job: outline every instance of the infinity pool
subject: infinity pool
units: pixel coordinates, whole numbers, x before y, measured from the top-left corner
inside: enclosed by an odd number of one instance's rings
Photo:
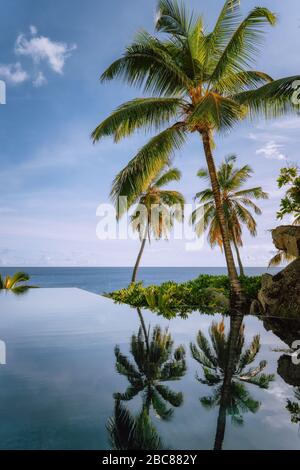
[[[223,320],[220,315],[211,316],[194,313],[186,320],[178,318],[169,321],[148,311],[140,312],[127,306],[114,304],[111,300],[77,289],[33,289],[20,296],[3,290],[0,294],[0,333],[1,347],[0,368],[0,449],[110,449],[114,447],[131,448],[139,445],[152,448],[179,449],[300,449],[300,365],[295,365],[289,353],[289,347],[293,340],[300,339],[300,322],[289,320],[262,320],[249,316]],[[151,429],[152,439],[133,444],[131,433],[124,428],[124,416],[136,424],[139,430]],[[226,348],[229,330],[235,338],[234,358]],[[195,338],[201,329],[198,344]],[[190,343],[194,344],[192,357]]]

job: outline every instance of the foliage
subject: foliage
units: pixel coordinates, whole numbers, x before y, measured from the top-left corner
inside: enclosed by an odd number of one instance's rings
[[[201,275],[193,280],[179,284],[172,281],[166,282],[159,286],[154,285],[146,287],[141,283],[132,284],[128,287],[107,295],[118,302],[130,304],[135,307],[147,307],[169,318],[178,314],[184,316],[194,310],[198,310],[204,313],[227,313],[229,304],[230,282],[228,276],[221,276]],[[249,300],[255,299],[261,287],[261,277],[247,277],[245,276],[240,278],[241,284],[246,295]]]
[[[120,401],[129,401],[141,393],[143,404],[143,410],[149,415],[151,407],[160,419],[166,420],[170,419],[173,413],[173,407],[178,407],[182,405],[183,401],[183,394],[172,390],[165,382],[180,380],[185,374],[186,370],[185,351],[183,346],[181,345],[174,349],[174,343],[167,329],[163,331],[159,326],[155,326],[152,331],[147,332],[141,327],[137,334],[132,335],[130,352],[134,361],[133,362],[121,352],[118,346],[115,347],[116,367],[117,372],[127,378],[129,385],[124,393],[114,393],[114,399]]]
[[[282,219],[286,215],[292,215],[294,218],[294,224],[300,224],[300,174],[298,166],[292,166],[290,167],[286,167],[281,169],[279,178],[277,179],[279,189],[280,188],[288,186],[289,188],[286,193],[285,197],[281,200],[280,209],[277,215],[277,219]]]
[[[242,323],[239,330],[234,349],[235,355],[234,366],[229,386],[229,398],[226,404],[226,411],[231,417],[233,423],[239,425],[243,424],[243,413],[250,411],[254,413],[259,409],[260,403],[252,398],[245,386],[246,383],[251,384],[263,389],[268,389],[269,385],[274,379],[274,374],[266,374],[262,372],[267,365],[267,361],[260,361],[257,366],[251,366],[260,350],[260,339],[259,335],[254,336],[249,347],[245,348],[245,337],[244,332],[245,328]],[[201,404],[206,408],[210,409],[221,404],[224,383],[226,372],[230,359],[230,332],[226,333],[224,319],[220,323],[212,322],[209,332],[210,342],[200,329],[197,336],[197,344],[191,343],[190,346],[192,356],[202,367],[203,377],[196,375],[197,380],[201,383],[214,388],[212,396],[205,396],[200,399]]]
[[[252,236],[256,236],[256,222],[249,209],[253,209],[256,215],[261,215],[261,210],[253,201],[253,199],[267,199],[268,195],[263,191],[261,187],[255,187],[247,189],[243,188],[245,183],[251,176],[253,172],[252,168],[248,165],[238,168],[235,164],[237,159],[235,155],[231,155],[224,160],[220,165],[218,171],[218,177],[224,209],[229,228],[231,239],[234,239],[237,245],[242,246],[242,223],[246,226]],[[209,233],[208,238],[211,246],[219,245],[222,249],[223,245],[220,223],[217,215],[213,193],[211,186],[196,194],[195,199],[202,205],[192,213],[191,222],[195,225],[196,233],[200,236],[209,227]],[[197,174],[199,178],[209,180],[209,175],[207,169],[201,169]]]
[[[6,277],[2,277],[0,273],[0,290],[10,290],[17,294],[20,293],[20,294],[24,292],[31,287],[31,288],[34,286],[30,286],[22,283],[29,281],[30,277],[27,273],[23,272],[18,272],[11,276],[7,275]]]

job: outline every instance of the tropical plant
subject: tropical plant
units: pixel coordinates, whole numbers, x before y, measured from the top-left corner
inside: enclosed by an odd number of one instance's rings
[[[261,210],[253,201],[253,199],[268,199],[268,194],[263,191],[261,187],[255,187],[244,190],[243,186],[253,173],[252,168],[248,165],[241,167],[236,167],[235,165],[237,158],[234,154],[226,158],[224,162],[221,163],[217,172],[223,209],[225,214],[230,239],[235,249],[240,272],[240,276],[244,276],[244,270],[239,251],[239,247],[243,246],[242,235],[242,225],[244,224],[252,236],[256,236],[257,232],[257,225],[255,220],[248,207],[254,211],[256,215],[261,215]],[[193,212],[191,218],[192,225],[194,224],[197,235],[201,236],[205,230],[209,229],[208,239],[211,246],[218,245],[223,251],[223,242],[221,228],[212,189],[209,187],[196,194],[195,199],[200,205]],[[209,181],[209,174],[207,169],[200,169],[196,176]]]
[[[284,216],[288,215],[294,218],[293,225],[300,225],[300,177],[299,168],[296,166],[287,167],[281,168],[280,175],[277,180],[280,189],[286,186],[289,186],[285,196],[281,201],[280,205],[280,209],[277,213],[277,219],[282,220]],[[284,263],[289,263],[296,258],[282,250],[278,250],[270,261],[268,267],[280,265]]]
[[[159,450],[163,449],[162,441],[148,415],[145,410],[142,410],[140,414],[136,417],[132,415],[128,409],[122,404],[120,400],[115,400],[114,412],[114,416],[109,419],[107,424],[107,428],[110,438],[110,442],[113,449],[118,450]]]
[[[281,168],[280,175],[277,181],[278,183],[278,187],[281,188],[286,186],[290,186],[286,193],[285,197],[281,200],[280,209],[277,215],[277,219],[282,219],[286,215],[290,215],[294,218],[293,225],[300,225],[300,174],[298,166],[289,166],[291,167]]]
[[[180,406],[183,401],[183,397],[182,393],[173,391],[162,383],[174,380],[178,380],[182,378],[186,372],[185,353],[183,346],[179,346],[173,351],[173,341],[168,331],[162,331],[160,327],[156,326],[153,330],[151,335],[150,329],[147,331],[143,320],[138,335],[133,335],[131,339],[131,353],[134,359],[135,365],[122,353],[117,345],[115,349],[116,363],[116,368],[119,373],[127,378],[130,384],[125,393],[114,393],[114,400],[129,401],[142,392],[143,405],[141,409],[149,415],[151,407],[161,419],[169,419],[173,413],[173,409],[166,404],[169,404],[174,407]]]
[[[241,290],[232,252],[213,155],[214,137],[215,132],[227,131],[247,116],[253,117],[259,115],[273,118],[299,108],[292,103],[293,85],[298,76],[274,80],[265,73],[249,69],[249,65],[256,59],[263,32],[264,25],[275,25],[277,17],[266,8],[260,7],[254,8],[243,20],[239,13],[239,0],[227,0],[212,31],[207,33],[202,17],[188,14],[184,5],[170,0],[159,0],[155,31],[166,34],[166,40],[153,36],[145,31],[139,32],[132,44],[127,47],[122,57],[112,63],[102,75],[102,82],[121,77],[128,83],[139,87],[155,96],[135,99],[120,106],[93,131],[92,138],[97,141],[106,136],[113,136],[116,142],[139,129],[156,130],[166,127],[146,144],[117,176],[114,182],[112,197],[116,200],[121,196],[130,193],[132,198],[136,198],[164,165],[169,163],[175,150],[182,146],[189,132],[196,132],[201,137],[221,228],[224,249],[232,290],[239,295]]]
[[[23,292],[32,286],[21,284],[30,280],[30,276],[27,273],[23,272],[18,272],[11,276],[7,275],[4,279],[0,273],[0,290],[11,290],[16,293],[21,293]]]
[[[295,399],[298,401],[292,401],[288,399],[287,402],[286,409],[290,412],[291,418],[291,422],[296,424],[300,423],[300,387],[296,387],[294,393]]]
[[[296,258],[294,256],[282,250],[278,250],[269,262],[269,267],[283,265],[281,264],[293,262],[292,261]]]
[[[224,412],[228,414],[231,418],[233,423],[238,424],[243,424],[243,413],[250,412],[254,413],[260,408],[260,403],[252,398],[245,386],[246,383],[254,385],[264,389],[268,388],[271,381],[274,380],[274,375],[261,373],[268,363],[262,360],[257,366],[249,367],[254,361],[260,349],[260,339],[259,335],[254,336],[253,340],[248,348],[244,349],[245,342],[244,327],[241,321],[235,338],[232,331],[226,334],[224,320],[220,322],[213,322],[210,328],[209,333],[211,345],[201,330],[197,334],[197,345],[192,343],[190,346],[192,357],[201,365],[203,373],[203,378],[196,374],[197,380],[201,383],[215,388],[214,392],[212,396],[205,396],[200,399],[203,406],[209,409],[222,404],[224,391],[224,384],[227,378],[227,385],[225,407]],[[230,348],[234,353],[234,358],[230,357]],[[231,362],[230,375],[228,372],[228,367]]]
[[[174,181],[178,181],[182,175],[177,168],[162,169],[150,183],[147,187],[143,188],[142,192],[133,198],[129,190],[126,194],[129,201],[128,208],[133,204],[138,203],[135,211],[131,218],[132,226],[134,230],[138,231],[141,242],[141,246],[138,255],[134,268],[131,281],[133,284],[136,280],[137,272],[145,246],[147,237],[150,243],[151,232],[156,239],[160,239],[164,236],[166,237],[172,226],[174,219],[182,221],[184,201],[183,195],[179,191],[161,189],[162,187]]]

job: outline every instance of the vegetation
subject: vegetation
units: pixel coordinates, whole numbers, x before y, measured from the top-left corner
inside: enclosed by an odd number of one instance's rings
[[[242,224],[246,226],[252,236],[256,236],[257,232],[257,224],[248,207],[254,211],[256,215],[261,215],[261,210],[253,201],[253,199],[267,199],[268,195],[263,191],[261,187],[255,187],[247,189],[242,189],[245,183],[250,177],[253,172],[252,168],[248,165],[239,168],[235,166],[236,160],[236,156],[230,155],[220,166],[217,173],[220,189],[221,198],[228,228],[228,232],[236,253],[238,263],[240,272],[240,276],[244,276],[244,271],[239,251],[239,247],[243,246],[242,235]],[[194,225],[198,236],[201,236],[205,230],[209,229],[208,241],[212,247],[217,245],[223,250],[223,242],[221,229],[214,198],[213,192],[211,186],[196,194],[195,198],[200,205],[192,214],[191,221]],[[202,179],[209,180],[209,172],[205,169],[200,169],[197,175]]]
[[[14,292],[15,293],[22,293],[26,290],[34,286],[25,285],[22,283],[29,281],[30,277],[27,273],[23,272],[18,272],[11,276],[7,275],[4,279],[0,273],[0,290],[10,290]]]
[[[219,276],[201,275],[194,280],[179,284],[172,282],[166,282],[158,286],[152,285],[145,288],[141,283],[133,284],[128,287],[107,295],[117,302],[126,303],[135,307],[144,307],[149,308],[170,318],[178,314],[184,316],[197,309],[203,313],[227,313],[229,308],[230,282],[227,276]],[[249,301],[256,298],[257,294],[261,287],[261,277],[241,277],[240,280],[242,287]]]
[[[286,215],[291,215],[294,219],[293,224],[298,225],[300,224],[300,175],[299,168],[295,166],[290,167],[282,168],[278,180],[278,187],[281,188],[286,186],[290,186],[286,193],[285,197],[281,200],[280,209],[277,215],[278,219],[282,219]]]
[[[233,257],[213,154],[215,132],[226,132],[246,117],[263,116],[273,118],[298,109],[291,99],[293,91],[292,84],[299,76],[288,77],[273,81],[266,73],[249,69],[256,57],[265,25],[275,25],[277,17],[266,8],[256,7],[243,19],[239,12],[239,0],[227,0],[212,31],[208,32],[201,16],[189,15],[184,5],[170,0],[159,0],[156,24],[156,31],[166,37],[154,36],[144,31],[139,32],[132,44],[127,47],[123,55],[107,68],[100,79],[104,81],[121,78],[130,85],[135,85],[151,96],[132,100],[120,106],[94,130],[92,137],[95,142],[106,136],[113,136],[116,142],[140,129],[161,131],[147,143],[115,178],[111,197],[117,202],[119,196],[137,197],[163,167],[170,162],[174,152],[183,145],[189,133],[197,133],[202,140],[205,156],[221,230],[224,249],[232,291],[240,295],[241,289]]]
[[[295,166],[285,167],[281,169],[279,178],[277,179],[279,189],[286,186],[290,186],[286,193],[285,197],[281,200],[280,209],[277,214],[277,219],[282,220],[284,216],[288,215],[294,218],[293,225],[300,225],[300,177],[299,168]],[[274,257],[269,261],[269,266],[277,266],[286,262],[289,263],[296,258],[282,250],[278,250]]]
[[[230,317],[230,329],[226,335],[224,320],[218,323],[213,322],[209,331],[210,343],[200,329],[197,336],[197,344],[190,343],[191,355],[202,366],[203,378],[196,374],[197,381],[214,388],[212,396],[204,396],[199,400],[206,409],[219,408],[214,450],[221,450],[223,445],[227,414],[231,417],[233,424],[243,425],[243,414],[247,412],[256,413],[261,405],[257,400],[253,399],[245,384],[250,384],[266,390],[274,379],[274,374],[262,373],[268,363],[262,359],[257,366],[252,366],[260,349],[260,339],[259,335],[254,336],[250,346],[244,349],[245,341],[243,316]]]
[[[184,204],[184,197],[178,191],[166,190],[160,189],[164,186],[174,181],[178,181],[182,175],[176,167],[160,171],[145,189],[144,187],[141,194],[133,195],[130,199],[132,204],[138,202],[136,210],[134,214],[131,218],[132,225],[134,230],[138,231],[141,241],[141,245],[137,259],[134,268],[132,278],[132,282],[136,281],[137,272],[145,246],[147,238],[151,240],[151,232],[156,239],[160,239],[164,236],[166,236],[172,225],[174,218],[182,219],[183,208]]]

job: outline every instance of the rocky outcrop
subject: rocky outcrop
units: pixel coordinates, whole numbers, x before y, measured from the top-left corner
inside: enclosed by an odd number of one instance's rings
[[[281,226],[272,231],[273,242],[276,248],[282,250],[291,255],[297,258],[284,269],[274,276],[266,273],[262,278],[262,287],[258,295],[258,299],[261,306],[262,313],[269,316],[279,316],[293,318],[300,318],[300,226]]]
[[[280,226],[275,229],[272,232],[273,243],[278,250],[282,250],[291,255],[296,257],[300,257],[300,226]]]

